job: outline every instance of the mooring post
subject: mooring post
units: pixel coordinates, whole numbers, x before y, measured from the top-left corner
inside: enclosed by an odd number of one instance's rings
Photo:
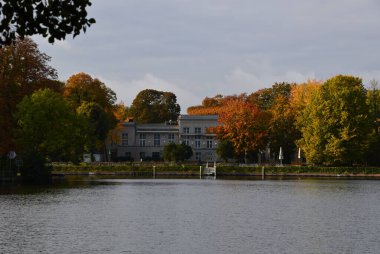
[[[262,180],[266,179],[265,178],[265,168],[263,165],[262,170]]]
[[[157,167],[153,166],[153,178],[155,178],[156,173],[155,172],[155,168]]]
[[[200,169],[199,174],[201,180],[202,178],[202,166],[200,166]]]

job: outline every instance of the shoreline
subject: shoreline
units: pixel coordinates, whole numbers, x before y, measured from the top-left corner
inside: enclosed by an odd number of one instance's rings
[[[355,174],[349,174],[319,173],[280,173],[278,174],[268,173],[263,176],[265,177],[316,177],[320,178],[331,177],[353,178],[357,177],[374,178],[380,178],[380,174],[361,174],[363,173]],[[54,172],[51,174],[53,177],[76,176],[138,176],[154,176],[152,172],[141,171],[136,171],[134,172]],[[170,177],[176,176],[181,177],[191,176],[196,177],[200,176],[199,172],[172,172],[156,172],[155,176],[163,177],[167,176]],[[226,177],[262,177],[262,174],[256,173],[217,173],[217,176]]]

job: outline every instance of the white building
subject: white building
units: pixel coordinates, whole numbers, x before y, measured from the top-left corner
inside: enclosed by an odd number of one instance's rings
[[[163,152],[164,146],[170,142],[178,144],[184,143],[192,147],[193,151],[193,155],[190,161],[207,161],[211,162],[217,160],[216,151],[217,144],[216,135],[210,130],[218,125],[218,115],[180,115],[178,119],[178,124],[173,124],[169,122],[160,124],[140,124],[133,122],[126,122],[122,123],[122,127],[119,132],[119,142],[110,144],[107,149],[111,154],[111,158],[119,160],[132,160],[137,161],[147,159],[157,160],[163,157]]]

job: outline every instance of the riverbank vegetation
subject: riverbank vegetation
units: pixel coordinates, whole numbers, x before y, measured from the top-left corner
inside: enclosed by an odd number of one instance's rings
[[[380,95],[377,81],[373,80],[366,89],[361,79],[357,77],[339,75],[324,81],[311,80],[303,84],[275,83],[272,87],[239,95],[206,97],[201,105],[188,108],[188,114],[218,114],[220,125],[208,131],[217,133],[219,142],[218,153],[222,160],[259,163],[274,163],[263,159],[262,155],[268,153],[270,158],[276,159],[281,147],[284,157],[283,162],[288,164],[294,162],[329,166],[380,165]],[[23,176],[35,176],[48,175],[51,169],[48,165],[55,161],[79,163],[83,153],[97,153],[104,154],[107,161],[111,160],[106,150],[106,142],[120,143],[120,131],[122,123],[132,118],[141,123],[171,121],[175,121],[180,111],[175,94],[147,89],[140,92],[130,106],[116,103],[116,93],[101,81],[85,73],[74,74],[65,82],[58,81],[57,71],[49,65],[50,57],[39,51],[37,44],[27,37],[24,41],[19,39],[13,44],[0,48],[0,157],[4,160],[13,150],[24,162],[20,170]],[[167,147],[164,159],[168,161],[182,161],[189,157],[189,151]],[[300,158],[296,155],[299,150]]]
[[[58,175],[85,174],[99,174],[112,175],[116,174],[139,175],[152,175],[154,170],[155,174],[168,175],[200,175],[200,167],[204,167],[206,165],[188,164],[164,163],[109,163],[87,164],[82,164],[78,165],[57,163],[53,165],[53,173]],[[353,176],[357,175],[366,176],[372,176],[376,175],[380,176],[380,167],[348,167],[344,166],[340,167],[308,166],[273,166],[245,165],[217,164],[217,175],[226,176],[249,176],[262,175],[263,171],[267,175],[292,175],[329,176]]]
[[[342,166],[348,166],[356,164],[367,165],[380,165],[380,100],[378,82],[373,80],[369,89],[364,88],[361,78],[339,75],[324,82],[311,80],[304,84],[275,83],[271,88],[262,89],[253,93],[229,96],[216,95],[212,98],[205,97],[201,105],[188,108],[188,114],[218,114],[220,125],[212,131],[216,132],[220,141],[223,146],[218,149],[218,153],[222,159],[249,160],[257,163],[266,152],[271,158],[278,160],[280,147],[282,149],[285,163],[290,163],[294,161],[311,163],[319,165]]]

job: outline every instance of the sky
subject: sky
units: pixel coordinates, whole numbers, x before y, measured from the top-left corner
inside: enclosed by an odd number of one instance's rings
[[[57,69],[60,80],[64,81],[72,75],[82,71],[99,79],[116,92],[118,100],[130,105],[138,93],[144,89],[153,89],[175,93],[182,113],[186,112],[187,107],[200,104],[206,96],[239,94],[244,92],[249,94],[262,88],[269,88],[276,82],[304,82],[310,79],[325,80],[338,74],[347,74],[361,77],[366,86],[372,78],[380,81],[380,0],[195,0],[92,0],[93,5],[88,9],[90,17],[95,18],[97,23],[74,39],[69,36],[66,40],[50,44],[43,37],[34,37],[41,51],[52,57],[50,64]]]

